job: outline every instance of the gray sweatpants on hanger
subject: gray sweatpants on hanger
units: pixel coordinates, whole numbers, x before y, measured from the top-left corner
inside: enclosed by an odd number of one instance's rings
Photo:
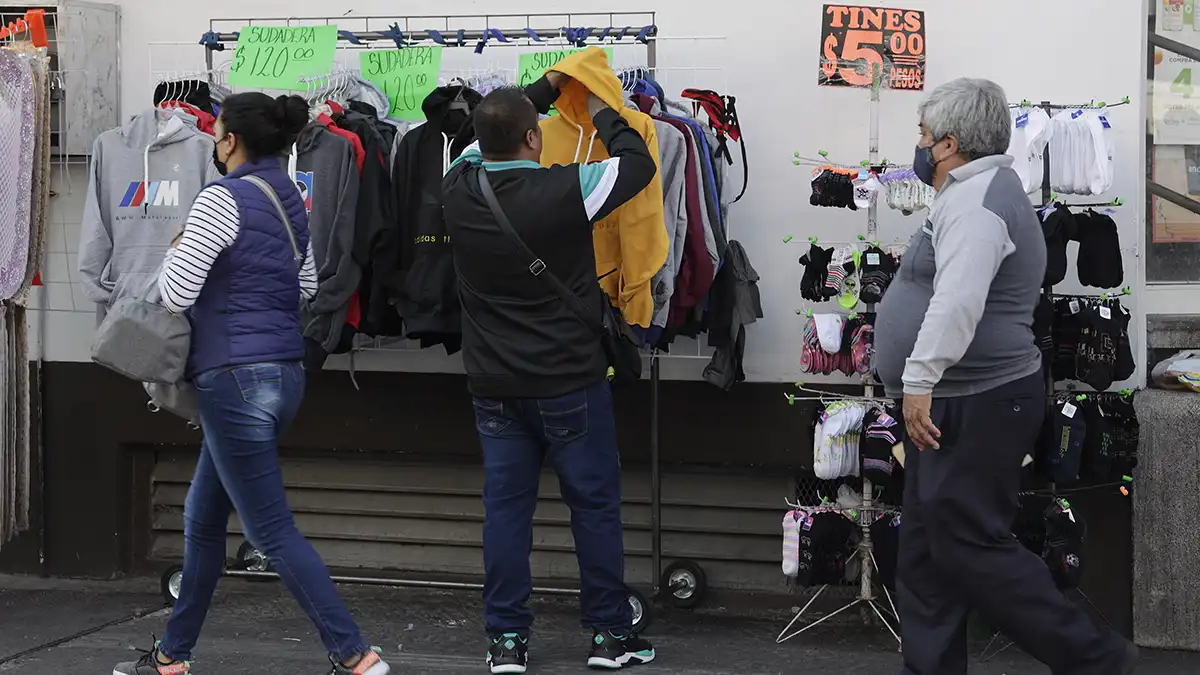
[[[1044,381],[1036,374],[977,395],[933,400],[930,419],[941,432],[940,449],[921,451],[906,443],[905,490],[897,574],[897,595],[905,663],[903,675],[966,675],[968,658],[966,627],[969,610],[976,609],[1024,650],[1050,667],[1055,675],[1121,675],[1127,643],[1108,629],[1103,629],[1056,587],[1044,561],[1019,543],[1012,532],[1017,513],[1022,458],[1032,453],[1047,407]]]

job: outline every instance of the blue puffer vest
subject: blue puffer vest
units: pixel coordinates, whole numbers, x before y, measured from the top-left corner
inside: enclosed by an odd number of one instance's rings
[[[234,244],[219,254],[209,273],[198,299],[188,313],[192,328],[192,341],[188,367],[189,376],[225,366],[277,361],[295,361],[303,359],[305,352],[300,319],[299,267],[294,260],[291,246],[276,209],[258,187],[239,177],[252,174],[262,178],[274,188],[290,218],[301,255],[307,250],[309,238],[308,220],[303,201],[293,180],[287,176],[279,158],[271,157],[245,163],[214,184],[229,188],[237,204],[240,217],[240,230]]]

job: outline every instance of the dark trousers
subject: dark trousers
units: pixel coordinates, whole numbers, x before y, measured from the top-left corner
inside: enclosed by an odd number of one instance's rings
[[[532,544],[532,522],[538,500],[539,480],[544,459],[548,456],[558,476],[561,494],[571,512],[571,525],[580,572],[583,625],[593,629],[627,634],[631,627],[631,609],[624,580],[623,537],[621,518],[620,463],[617,446],[610,385],[605,380],[567,395],[545,399],[473,399],[482,447],[485,474],[484,503],[486,511],[483,539],[486,578],[484,594],[486,628],[491,635],[512,632],[527,635],[533,619],[526,603],[532,591],[530,560]]]
[[[1021,545],[1012,533],[1017,511],[1022,457],[1032,452],[1046,409],[1044,382],[1039,373],[978,395],[933,400],[931,419],[941,434],[939,450],[918,451],[906,443],[906,482],[898,565],[897,599],[903,639],[904,675],[966,675],[968,658],[966,627],[969,610],[975,608],[1025,651],[1049,666],[1055,675],[1118,675],[1126,644],[1113,633],[1096,625],[1089,616],[1056,588],[1044,561]]]
[[[327,651],[341,661],[367,652],[367,647],[336,590],[323,561],[297,529],[287,503],[278,458],[278,437],[294,418],[304,396],[305,376],[300,362],[253,364],[212,370],[195,377],[203,439],[199,460],[184,506],[185,534],[184,568],[179,596],[160,646],[161,653],[178,660],[190,659],[225,563],[227,525],[232,509],[236,509],[248,539],[268,556],[286,586],[312,620]]]

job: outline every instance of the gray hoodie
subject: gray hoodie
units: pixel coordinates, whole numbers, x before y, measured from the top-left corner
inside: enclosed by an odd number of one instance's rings
[[[150,109],[98,137],[94,144],[79,244],[78,270],[84,295],[98,304],[101,316],[108,305],[122,294],[123,276],[132,275],[126,282],[157,271],[172,240],[182,229],[193,200],[202,188],[219,177],[212,160],[214,139],[196,129],[194,118],[179,111]]]
[[[664,220],[669,241],[669,253],[665,264],[653,278],[652,283],[654,306],[652,325],[666,328],[676,278],[681,265],[687,228],[685,193],[685,181],[687,153],[687,144],[683,133],[668,123],[656,120],[654,124],[659,146],[659,163],[664,199]],[[626,93],[625,104],[630,109],[639,110]]]
[[[304,336],[320,343],[327,353],[332,353],[338,345],[349,308],[349,301],[360,283],[362,271],[352,258],[360,177],[353,148],[348,140],[337,135],[320,122],[314,122],[305,128],[297,139],[294,178],[303,195],[309,212],[310,235],[319,283],[317,294],[306,308]]]

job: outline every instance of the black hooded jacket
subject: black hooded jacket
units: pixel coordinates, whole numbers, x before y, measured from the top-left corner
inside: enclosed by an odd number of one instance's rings
[[[374,274],[367,319],[372,326],[387,325],[388,314],[398,313],[404,322],[406,336],[421,341],[423,347],[444,344],[448,353],[457,352],[461,345],[461,310],[450,242],[446,230],[442,206],[441,180],[449,166],[475,138],[470,113],[482,99],[478,93],[460,84],[437,88],[426,98],[422,106],[427,122],[404,136],[397,151],[392,170],[393,223],[380,237],[372,255]]]

